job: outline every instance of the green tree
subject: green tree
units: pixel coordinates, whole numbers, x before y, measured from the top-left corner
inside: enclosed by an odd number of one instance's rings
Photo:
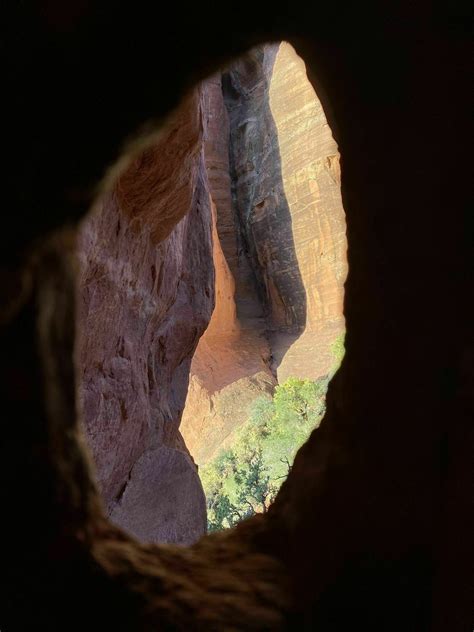
[[[344,344],[345,338],[345,332],[342,332],[334,341],[331,346],[331,351],[334,358],[334,363],[333,367],[331,371],[330,378],[338,370],[341,364],[343,358],[345,354],[345,348]]]
[[[231,447],[223,451],[212,461],[201,468],[200,472],[207,499],[208,527],[210,531],[231,527],[239,521],[256,513],[265,513],[274,499],[281,484],[290,471],[297,450],[307,439],[313,428],[318,425],[324,413],[324,401],[328,381],[326,377],[316,382],[290,377],[284,384],[277,386],[272,401],[264,397],[256,399],[249,419],[236,433]]]

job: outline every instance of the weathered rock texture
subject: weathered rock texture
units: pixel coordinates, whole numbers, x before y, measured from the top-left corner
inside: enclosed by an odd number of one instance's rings
[[[224,103],[220,75],[216,75],[204,82],[202,89],[206,108],[205,159],[214,211],[213,255],[216,274],[215,307],[209,326],[199,343],[191,365],[190,384],[181,429],[190,452],[198,463],[203,463],[213,456],[231,439],[233,431],[247,419],[253,402],[258,396],[271,394],[276,381],[270,367],[271,352],[266,336],[264,315],[255,284],[255,279],[249,262],[242,250],[238,219],[232,205],[229,160],[229,145],[230,135],[227,112]]]
[[[79,327],[82,333],[77,352],[85,431],[93,454],[99,484],[110,519],[145,541],[190,543],[205,532],[205,509],[202,489],[195,466],[187,451],[178,429],[187,390],[190,363],[197,341],[209,321],[214,299],[214,272],[212,264],[211,215],[203,153],[203,107],[201,94],[196,90],[171,118],[158,142],[136,157],[111,191],[104,195],[81,230],[79,246],[81,269],[79,292]]]
[[[230,115],[232,172],[234,181],[234,202],[246,248],[259,283],[260,294],[266,307],[274,367],[280,382],[290,375],[315,378],[329,373],[334,362],[330,348],[333,341],[345,329],[342,312],[343,288],[347,270],[346,257],[345,220],[340,191],[339,153],[321,105],[307,76],[304,63],[289,43],[284,43],[258,47],[231,68],[224,81],[225,99]]]
[[[181,430],[187,446],[196,461],[201,464],[213,456],[230,441],[234,430],[247,419],[255,399],[263,394],[270,395],[276,381],[269,368],[269,349],[262,332],[237,318],[235,299],[235,286],[233,278],[221,249],[218,235],[214,222],[214,262],[216,274],[216,306],[208,328],[200,340],[192,361],[189,388],[181,425]]]
[[[335,362],[330,346],[345,328],[342,310],[343,288],[346,272],[345,220],[340,191],[339,154],[319,101],[307,77],[304,63],[289,43],[259,46],[231,65],[229,70],[206,81],[203,87],[208,118],[205,151],[211,193],[217,209],[217,231],[214,242],[217,277],[216,308],[209,327],[199,344],[192,363],[190,385],[183,418],[182,431],[189,449],[199,463],[204,462],[230,440],[233,430],[246,420],[255,397],[270,393],[275,383],[292,376],[315,379],[329,373]]]
[[[463,632],[472,628],[472,452],[474,400],[472,268],[472,148],[466,140],[472,133],[471,39],[462,3],[430,3],[414,0],[391,3],[307,3],[296,0],[284,6],[266,0],[223,5],[169,3],[165,20],[161,3],[72,2],[2,3],[3,156],[2,219],[0,258],[0,391],[2,406],[1,476],[2,542],[0,628],[8,631],[41,630],[79,632],[86,630],[334,630]],[[293,469],[269,513],[189,547],[143,545],[111,524],[105,516],[83,443],[75,383],[75,221],[86,213],[95,187],[128,138],[153,117],[164,117],[189,86],[253,45],[270,39],[290,39],[304,59],[338,143],[342,158],[342,191],[347,224],[349,272],[345,286],[346,354],[341,368],[329,386],[325,419],[297,455]]]

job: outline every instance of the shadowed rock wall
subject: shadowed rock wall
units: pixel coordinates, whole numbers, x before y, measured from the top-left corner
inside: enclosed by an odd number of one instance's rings
[[[249,55],[232,66],[225,78],[224,91],[231,122],[231,156],[234,185],[234,202],[244,240],[260,290],[260,297],[266,307],[273,367],[280,381],[291,375],[316,378],[329,373],[334,362],[329,346],[344,329],[342,312],[343,284],[347,273],[346,255],[345,222],[340,190],[339,154],[321,105],[306,75],[305,64],[290,44],[284,42],[257,48]]]
[[[171,117],[159,141],[136,157],[111,191],[101,198],[96,209],[82,226],[79,244],[81,267],[79,291],[79,327],[81,334],[78,355],[84,426],[94,459],[98,481],[108,514],[113,521],[144,541],[191,543],[205,532],[206,515],[202,490],[196,467],[185,446],[178,429],[187,389],[190,364],[198,339],[208,323],[214,303],[214,272],[212,264],[211,213],[203,153],[202,120],[202,95],[196,90]]]

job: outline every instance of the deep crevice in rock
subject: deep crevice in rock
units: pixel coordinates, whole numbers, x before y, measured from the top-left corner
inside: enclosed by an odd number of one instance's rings
[[[276,384],[290,377],[317,380],[332,374],[336,363],[331,348],[343,335],[342,286],[345,276],[345,225],[338,179],[328,177],[326,167],[333,158],[333,171],[337,174],[338,154],[320,104],[307,78],[304,64],[288,43],[260,46],[232,64],[222,75],[216,75],[204,83],[208,122],[205,146],[205,156],[211,196],[215,205],[214,259],[216,268],[216,307],[209,326],[198,346],[191,368],[191,383],[182,423],[182,431],[196,460],[202,465],[216,456],[219,450],[230,447],[240,426],[252,416],[252,410],[259,397],[271,397]]]

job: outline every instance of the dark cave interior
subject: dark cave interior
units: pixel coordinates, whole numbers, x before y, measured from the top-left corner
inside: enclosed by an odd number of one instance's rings
[[[422,1],[360,6],[243,4],[237,10],[197,2],[192,8],[133,5],[73,1],[65,7],[56,3],[2,7],[3,80],[4,88],[5,215],[1,257],[2,295],[1,307],[2,397],[6,411],[1,452],[3,521],[2,600],[0,619],[2,630],[166,629],[179,630],[347,629],[357,625],[367,630],[464,630],[470,627],[472,568],[468,555],[473,528],[469,500],[473,410],[472,266],[469,132],[471,128],[468,17],[459,4],[443,7]],[[342,195],[347,221],[349,275],[345,284],[346,356],[328,391],[326,418],[302,449],[271,510],[221,534],[208,535],[191,547],[142,545],[113,526],[105,515],[80,431],[74,367],[77,221],[87,213],[112,165],[162,123],[165,116],[196,83],[259,42],[288,40],[304,60],[342,155]],[[178,208],[163,224],[160,238],[184,216]]]

